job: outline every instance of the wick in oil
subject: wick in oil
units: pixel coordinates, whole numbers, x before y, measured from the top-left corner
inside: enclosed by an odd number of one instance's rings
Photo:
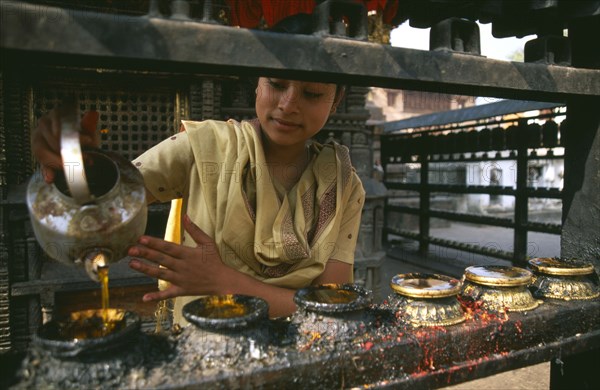
[[[347,304],[352,302],[358,299],[359,295],[357,292],[353,291],[334,288],[335,289],[318,289],[308,296],[308,300],[328,304]]]
[[[210,318],[233,318],[240,317],[247,314],[247,308],[242,304],[235,301],[232,295],[227,295],[225,296],[215,296],[211,297],[210,296],[204,311],[201,315]]]

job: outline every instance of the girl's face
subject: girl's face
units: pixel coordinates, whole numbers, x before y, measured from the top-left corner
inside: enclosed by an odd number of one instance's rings
[[[277,145],[284,146],[304,145],[305,142],[321,130],[331,113],[335,111],[338,102],[336,98],[336,84],[296,81],[271,78],[259,78],[256,94],[256,111],[264,133],[270,141]]]

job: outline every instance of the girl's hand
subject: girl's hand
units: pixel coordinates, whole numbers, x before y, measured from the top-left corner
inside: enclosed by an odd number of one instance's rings
[[[37,127],[33,130],[31,138],[33,155],[39,161],[46,183],[53,183],[55,176],[55,171],[62,170],[63,166],[62,160],[60,154],[61,114],[61,108],[57,108],[42,116],[38,121]],[[99,135],[96,130],[99,114],[94,111],[88,111],[83,116],[81,120],[81,126],[80,141],[82,146],[99,147],[100,141]]]
[[[140,238],[137,245],[131,247],[128,254],[133,257],[142,258],[158,265],[157,266],[146,264],[136,259],[131,260],[130,267],[149,276],[170,282],[170,286],[165,290],[144,295],[143,300],[148,301],[160,300],[180,296],[211,294],[219,294],[228,279],[228,273],[234,270],[223,264],[214,241],[188,218],[187,214],[183,219],[184,228],[198,245],[194,248],[176,244],[152,237],[144,236]]]

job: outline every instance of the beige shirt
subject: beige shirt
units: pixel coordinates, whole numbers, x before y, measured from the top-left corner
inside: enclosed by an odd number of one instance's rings
[[[215,240],[221,258],[225,264],[266,283],[289,288],[299,288],[307,286],[324,271],[326,262],[332,258],[352,265],[365,193],[359,178],[350,163],[348,150],[344,146],[312,144],[311,149],[313,157],[297,184],[286,194],[272,181],[266,163],[257,122],[224,121],[182,122],[187,130],[165,140],[133,161],[143,175],[146,187],[158,201],[165,202],[182,197],[182,216],[186,213],[201,229]],[[184,245],[195,246],[194,241],[181,229],[181,223],[175,223],[174,228],[179,230]]]

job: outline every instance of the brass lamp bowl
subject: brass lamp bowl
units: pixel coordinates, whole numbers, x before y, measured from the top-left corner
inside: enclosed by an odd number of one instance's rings
[[[529,264],[534,273],[533,281],[530,287],[535,297],[565,300],[585,300],[597,298],[600,294],[599,279],[592,264],[572,259],[548,258],[535,258],[529,260]]]
[[[298,290],[294,297],[294,301],[300,309],[320,313],[336,313],[351,312],[361,310],[370,305],[372,301],[372,292],[353,284],[322,284],[324,285],[312,286]]]
[[[523,268],[508,266],[472,266],[465,269],[462,289],[460,294],[460,298],[466,301],[480,301],[484,310],[496,312],[511,311],[517,312],[533,310],[540,305],[542,301],[535,299],[527,287],[531,283],[533,276],[531,272]]]
[[[188,303],[183,307],[182,312],[187,321],[194,324],[199,328],[213,331],[226,330],[237,330],[247,328],[252,326],[259,322],[268,319],[268,303],[261,298],[242,295],[217,295],[202,297]]]
[[[461,288],[461,282],[457,279],[444,275],[421,273],[409,273],[395,275],[391,281],[390,286],[395,293],[395,296],[390,297],[390,302],[399,317],[414,326],[449,326],[465,321],[465,315],[457,296]]]
[[[33,342],[53,355],[60,358],[73,358],[85,355],[90,355],[117,349],[133,339],[140,331],[140,319],[138,315],[129,311],[111,308],[106,310],[106,322],[103,316],[103,309],[95,309],[76,311],[65,317],[50,321],[40,327],[33,337]]]
[[[356,284],[323,284],[302,288],[296,291],[293,299],[298,308],[292,317],[291,326],[295,333],[296,343],[299,350],[311,349],[315,350],[333,348],[337,343],[349,341],[364,334],[374,321],[374,316],[370,309],[372,301],[372,292]]]
[[[202,370],[229,367],[263,358],[269,341],[268,314],[269,307],[266,301],[258,297],[236,294],[226,295],[213,295],[200,297],[184,305],[182,309],[183,317],[193,325],[185,328],[179,338],[177,346],[177,355],[182,356],[198,356],[190,366]]]

